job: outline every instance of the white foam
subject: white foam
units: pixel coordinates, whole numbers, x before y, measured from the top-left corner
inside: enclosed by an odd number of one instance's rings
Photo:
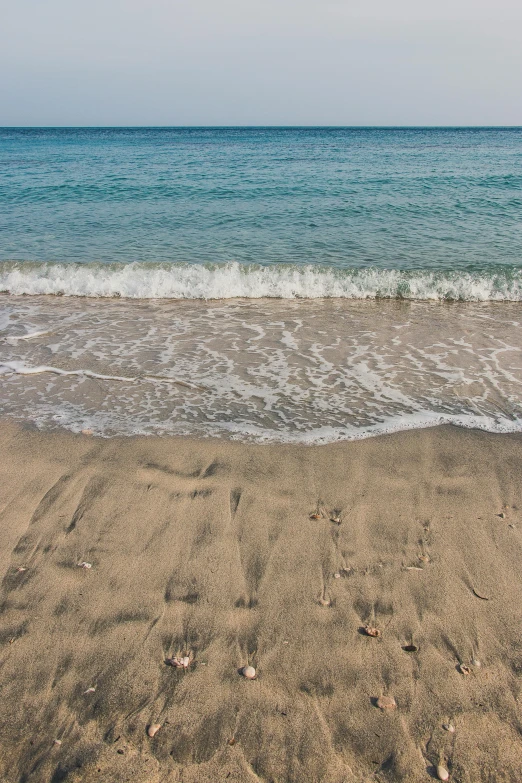
[[[311,265],[246,266],[236,263],[212,266],[195,264],[158,265],[131,263],[124,265],[0,262],[0,291],[18,295],[57,295],[91,297],[120,297],[136,299],[217,299],[244,298],[280,298],[287,299],[346,298],[350,299],[395,298],[418,300],[522,301],[522,269],[502,268],[481,272],[451,271],[409,271],[373,268],[338,270]]]

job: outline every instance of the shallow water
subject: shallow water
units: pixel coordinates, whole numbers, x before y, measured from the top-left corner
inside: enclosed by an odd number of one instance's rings
[[[3,413],[20,419],[29,417],[43,427],[62,425],[78,431],[86,427],[104,435],[146,433],[221,436],[259,441],[320,443],[445,422],[479,427],[492,431],[522,430],[522,362],[520,350],[520,308],[518,304],[449,303],[331,300],[311,301],[253,300],[201,301],[140,301],[4,296],[0,302],[3,315],[0,348],[0,379]]]

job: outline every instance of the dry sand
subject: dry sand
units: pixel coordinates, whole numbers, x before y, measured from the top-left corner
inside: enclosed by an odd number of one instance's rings
[[[46,434],[4,423],[0,425],[0,556],[3,581],[0,625],[0,779],[9,783],[76,781],[182,782],[249,781],[308,783],[430,781],[441,762],[460,783],[522,782],[522,439],[443,427],[323,447],[265,447],[167,438],[101,439],[64,433]],[[187,672],[165,664],[167,657],[188,652],[194,656]],[[398,708],[384,713],[375,704],[381,695],[393,696]],[[248,682],[236,670],[250,663],[259,676]],[[372,639],[359,630],[368,623],[382,634]],[[147,736],[148,725],[162,724],[153,739]],[[320,520],[309,516],[322,507]]]

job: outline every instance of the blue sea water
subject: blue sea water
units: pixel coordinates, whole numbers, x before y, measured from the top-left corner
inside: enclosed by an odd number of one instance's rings
[[[0,287],[14,292],[171,297],[280,296],[411,296],[415,298],[520,299],[522,286],[522,128],[148,128],[98,129],[0,129],[0,262]]]
[[[0,129],[0,415],[35,421],[39,427],[86,428],[103,435],[167,434],[227,437],[260,441],[321,443],[447,422],[498,432],[522,432],[522,128],[96,128],[92,129]]]

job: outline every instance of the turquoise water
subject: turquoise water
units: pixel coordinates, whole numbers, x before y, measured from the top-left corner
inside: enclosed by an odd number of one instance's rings
[[[0,287],[15,292],[169,297],[282,296],[411,296],[417,298],[519,298],[522,287],[522,129],[273,129],[158,129],[0,129],[0,261],[21,263],[0,265]]]
[[[449,422],[496,432],[522,432],[522,129],[0,129],[0,378],[0,415],[33,421],[41,428],[88,429],[102,435],[169,434],[283,442],[322,443]]]

